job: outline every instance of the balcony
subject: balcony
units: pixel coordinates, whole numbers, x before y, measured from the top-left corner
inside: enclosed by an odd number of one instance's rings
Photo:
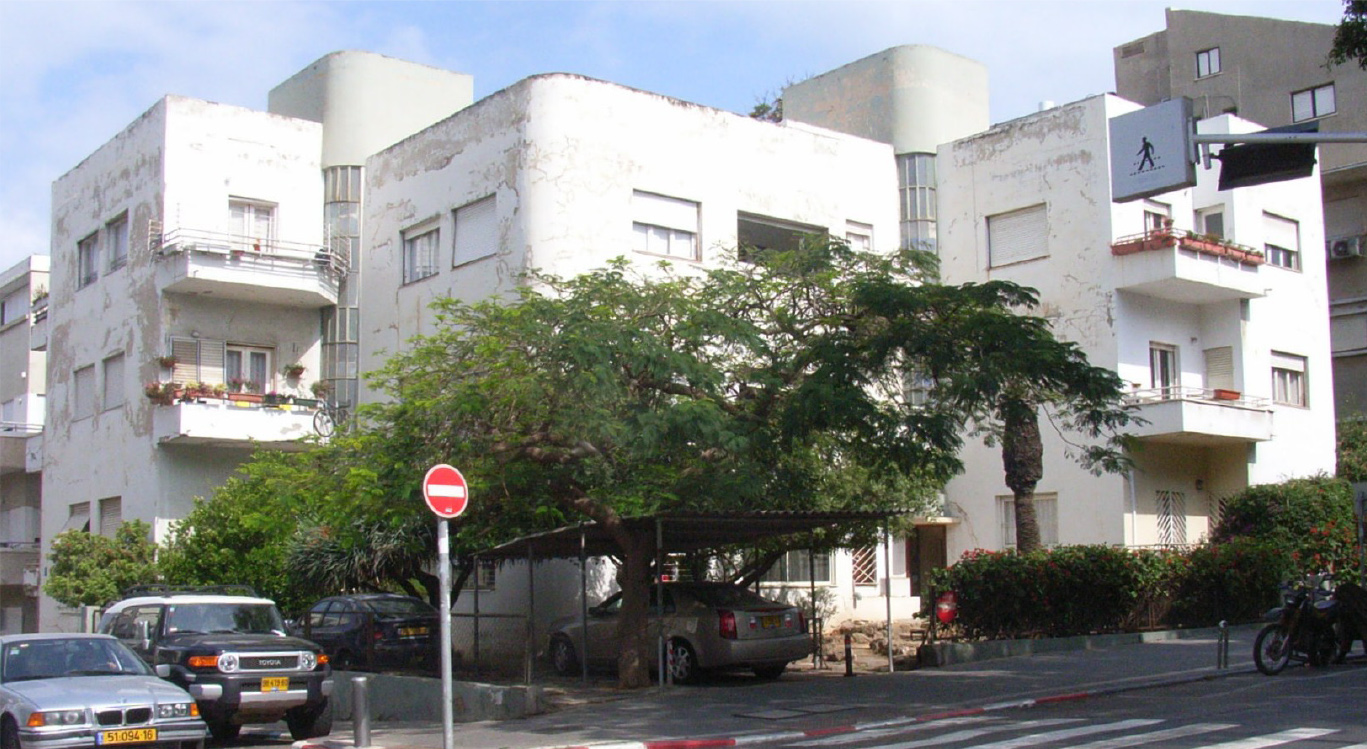
[[[158,288],[164,292],[243,302],[302,308],[319,308],[336,304],[339,282],[347,271],[346,259],[330,247],[282,241],[264,241],[236,235],[189,229],[175,229],[163,235],[154,233],[153,245],[158,261]]]
[[[1135,391],[1125,399],[1125,405],[1133,407],[1136,415],[1149,423],[1133,428],[1132,433],[1142,441],[1198,446],[1213,446],[1265,441],[1272,439],[1272,412],[1267,399],[1244,397],[1239,391],[1186,387],[1170,387]]]
[[[1166,228],[1121,238],[1111,245],[1112,254],[1117,257],[1118,270],[1116,288],[1148,296],[1186,304],[1198,304],[1263,297],[1266,292],[1265,283],[1259,276],[1259,266],[1265,262],[1260,251],[1230,242],[1170,228]]]
[[[48,343],[48,295],[45,293],[32,302],[30,313],[30,318],[32,325],[30,332],[30,349],[36,351],[45,351]]]
[[[246,448],[258,446],[282,450],[306,450],[308,437],[315,436],[314,419],[317,407],[293,404],[268,405],[231,400],[226,398],[204,397],[155,406],[153,414],[153,435],[158,444]]]
[[[0,586],[26,586],[36,582],[36,573],[40,559],[40,545],[36,542],[0,541]]]
[[[41,433],[42,429],[41,425],[6,422],[0,422],[0,474],[22,472],[26,470],[26,453],[28,438]]]

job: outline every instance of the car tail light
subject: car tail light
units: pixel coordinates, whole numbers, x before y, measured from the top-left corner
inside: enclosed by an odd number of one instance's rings
[[[736,618],[733,612],[726,610],[719,610],[719,634],[722,639],[737,639],[738,635],[737,630]]]
[[[806,633],[807,629],[805,616],[803,610],[798,610],[797,613],[798,630],[802,633]]]

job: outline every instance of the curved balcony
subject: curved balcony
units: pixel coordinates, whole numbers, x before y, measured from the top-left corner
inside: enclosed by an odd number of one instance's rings
[[[1110,245],[1112,254],[1117,257],[1118,270],[1116,288],[1157,298],[1189,304],[1201,304],[1266,296],[1265,282],[1259,277],[1259,267],[1265,262],[1262,253],[1252,248],[1227,241],[1170,228],[1165,228],[1120,238]]]
[[[319,308],[336,304],[339,284],[348,267],[341,254],[326,246],[274,240],[264,240],[224,233],[191,229],[174,229],[161,236],[155,249],[158,260],[157,280],[160,291],[252,303],[305,308]]]
[[[214,397],[200,397],[153,406],[153,435],[158,444],[241,448],[264,447],[281,450],[302,450],[308,446],[308,438],[317,436],[314,425],[316,407],[294,404],[272,405]]]
[[[1267,398],[1246,397],[1239,391],[1190,387],[1169,387],[1131,392],[1124,402],[1148,423],[1133,428],[1132,434],[1142,440],[1155,442],[1203,446],[1211,446],[1266,441],[1272,438],[1272,413]]]

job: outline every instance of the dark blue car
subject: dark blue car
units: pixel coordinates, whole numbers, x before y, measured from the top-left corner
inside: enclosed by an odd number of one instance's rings
[[[328,597],[315,604],[297,627],[299,634],[316,643],[330,656],[333,668],[340,670],[377,670],[387,668],[429,668],[436,663],[439,635],[439,611],[424,601],[414,597],[385,593],[372,593]]]

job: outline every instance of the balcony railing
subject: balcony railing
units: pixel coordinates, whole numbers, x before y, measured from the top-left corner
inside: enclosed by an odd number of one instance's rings
[[[161,291],[252,303],[262,303],[288,307],[317,308],[335,304],[340,285],[349,270],[348,255],[327,243],[317,244],[251,237],[238,234],[184,227],[161,233],[156,221],[150,224],[148,249],[158,261],[158,284]]]
[[[43,428],[43,424],[34,424],[4,421],[0,421],[0,436],[8,436],[25,437],[34,435],[40,433]]]
[[[1213,403],[1219,405],[1264,409],[1268,407],[1270,402],[1268,398],[1244,396],[1240,391],[1229,389],[1192,387],[1188,386],[1171,386],[1131,391],[1124,399],[1125,405],[1137,405],[1184,400]]]
[[[1272,414],[1267,397],[1247,397],[1236,390],[1176,386],[1132,391],[1124,400],[1125,404],[1134,408],[1145,423],[1136,425],[1131,432],[1138,438],[1156,442],[1208,447],[1266,441],[1272,438]]]
[[[349,269],[349,261],[344,254],[324,245],[252,237],[236,234],[189,228],[175,228],[160,235],[160,243],[154,248],[161,256],[190,252],[226,255],[233,257],[251,257],[290,261],[326,269],[337,274],[345,274]]]
[[[1261,251],[1220,238],[1168,227],[1155,229],[1140,234],[1121,237],[1111,244],[1112,255],[1120,256],[1149,251],[1162,250],[1175,247],[1179,249],[1211,257],[1228,259],[1254,266],[1263,264],[1265,260]]]
[[[153,430],[158,443],[169,443],[229,446],[263,445],[279,449],[303,449],[307,438],[316,437],[315,417],[320,402],[314,399],[299,398],[272,400],[270,396],[230,393],[215,395],[176,396],[169,402],[153,395],[147,395],[155,406],[153,417]]]

